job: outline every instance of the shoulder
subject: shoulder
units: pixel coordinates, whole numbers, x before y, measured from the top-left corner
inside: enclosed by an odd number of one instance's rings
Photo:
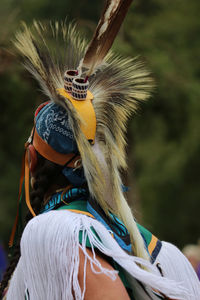
[[[97,238],[91,228],[95,228],[103,240],[104,236],[110,243],[114,242],[108,231],[97,221],[88,216],[64,210],[45,213],[33,218],[27,225],[23,233],[21,241],[21,260],[23,264],[23,273],[29,293],[33,297],[30,299],[37,299],[37,291],[40,291],[40,299],[57,299],[58,295],[62,294],[64,299],[74,299],[73,294],[78,299],[83,299],[85,288],[81,291],[79,284],[81,265],[83,268],[83,278],[87,272],[86,261],[93,265],[92,270],[96,266],[98,269],[98,274],[107,275],[101,279],[103,280],[110,276],[111,280],[117,278],[116,271],[109,267],[106,262],[100,260],[100,258],[92,251],[86,249],[86,239],[89,238],[90,242],[94,247],[98,247],[103,251],[105,247]],[[82,230],[83,239],[82,244],[79,243],[79,234]],[[96,281],[96,276],[91,273],[89,268],[88,274]],[[47,295],[51,290],[51,296]],[[82,255],[80,257],[80,249]],[[46,286],[43,285],[44,281]]]
[[[51,211],[37,216],[30,220],[26,226],[23,233],[21,240],[21,250],[22,254],[27,252],[32,249],[35,251],[42,251],[42,247],[47,251],[51,248],[65,245],[67,247],[68,242],[72,246],[74,244],[78,245],[80,241],[80,234],[81,236],[81,241],[83,240],[84,245],[88,239],[93,246],[99,245],[99,240],[97,240],[97,234],[102,242],[104,239],[112,241],[111,236],[109,232],[100,222],[93,218],[87,215],[80,213],[74,212],[67,210],[60,210],[58,211]]]
[[[63,210],[59,211],[53,211],[41,214],[35,217],[29,221],[24,230],[21,241],[22,246],[27,240],[33,243],[42,239],[48,242],[49,238],[51,240],[59,236],[60,237],[66,238],[73,234],[75,229],[81,226],[81,221],[86,216],[81,216],[75,213],[71,212],[67,210]]]

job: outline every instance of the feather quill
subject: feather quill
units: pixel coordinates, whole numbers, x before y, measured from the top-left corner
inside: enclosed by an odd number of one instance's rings
[[[86,77],[91,76],[102,62],[112,45],[116,36],[125,17],[127,13],[128,9],[132,2],[132,0],[107,0],[99,22],[97,26],[96,30],[92,39],[88,46],[87,50],[84,57],[81,61],[78,69],[86,68]]]

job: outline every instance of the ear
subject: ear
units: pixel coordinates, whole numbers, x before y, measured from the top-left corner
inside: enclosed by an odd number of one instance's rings
[[[33,173],[37,165],[37,153],[33,145],[29,145],[27,149],[28,153],[28,157],[29,167],[30,172]]]

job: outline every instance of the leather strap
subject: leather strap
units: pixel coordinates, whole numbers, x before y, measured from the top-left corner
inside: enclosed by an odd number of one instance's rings
[[[33,142],[32,142],[34,147],[38,152],[39,153],[48,160],[57,164],[60,165],[64,166],[67,162],[71,160],[75,154],[76,153],[63,154],[56,151],[39,136],[36,129],[34,131]],[[79,157],[81,156],[77,156],[66,166],[74,168],[74,165],[75,161],[76,161],[81,158]]]
[[[27,206],[28,207],[30,211],[33,216],[36,216],[35,212],[34,212],[30,202],[30,198],[29,185],[30,184],[29,179],[29,166],[28,157],[28,153],[26,150],[25,157],[25,198]]]

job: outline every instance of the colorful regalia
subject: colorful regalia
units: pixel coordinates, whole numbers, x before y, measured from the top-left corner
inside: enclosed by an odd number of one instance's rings
[[[17,33],[15,44],[25,60],[25,65],[29,72],[36,78],[48,100],[36,110],[33,129],[26,145],[25,163],[25,185],[26,203],[33,216],[25,228],[21,240],[21,256],[12,277],[6,299],[55,300],[84,299],[86,286],[81,290],[78,279],[79,265],[79,249],[83,251],[86,261],[90,262],[93,273],[97,266],[100,273],[115,280],[118,273],[131,299],[200,299],[199,283],[195,274],[187,260],[176,247],[168,243],[160,241],[147,230],[136,222],[125,198],[120,172],[127,168],[125,149],[126,141],[125,134],[127,119],[137,109],[138,103],[148,99],[154,84],[149,72],[138,58],[123,58],[108,52],[132,1],[111,1],[107,3],[93,38],[88,47],[86,42],[76,30],[75,26],[57,22],[46,25],[36,22],[29,29],[25,24],[21,31]],[[36,217],[29,196],[29,169],[33,170],[35,162],[30,160],[35,150],[44,158],[60,166],[69,183],[67,188],[56,191],[48,196]],[[102,267],[95,255],[96,250],[104,256],[114,268],[112,271]],[[87,249],[92,249],[93,256],[89,256]]]

